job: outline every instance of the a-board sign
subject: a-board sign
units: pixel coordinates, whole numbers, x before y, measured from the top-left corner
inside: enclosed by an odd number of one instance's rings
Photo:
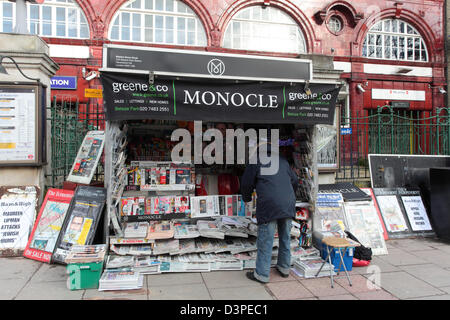
[[[194,81],[182,80],[156,79],[153,84],[148,84],[148,75],[105,72],[101,72],[101,80],[103,85],[104,101],[106,112],[106,119],[111,121],[150,119],[194,121],[195,120],[224,122],[277,123],[334,124],[336,102],[340,88],[333,84],[309,84],[310,94],[306,93],[306,84],[300,83],[251,82],[217,81],[201,79]]]
[[[26,247],[31,230],[35,221],[39,194],[39,188],[32,186],[25,186],[21,187],[0,187],[0,256],[21,256]]]
[[[405,188],[374,188],[373,191],[386,228],[390,238],[400,238],[415,235],[429,236],[434,235],[423,204],[420,206],[417,201],[418,197],[421,199],[420,191],[416,190],[409,190]]]
[[[56,247],[52,257],[52,261],[64,264],[65,258],[73,245],[87,245],[92,244],[100,218],[102,214],[106,199],[106,189],[104,188],[85,186],[78,186],[72,199],[57,240]]]
[[[43,202],[31,233],[25,250],[23,255],[27,258],[44,262],[50,263],[53,252],[62,226],[72,198],[75,191],[70,190],[56,189],[52,188],[48,190]]]
[[[88,184],[90,183],[95,172],[104,147],[105,137],[104,131],[88,131],[80,147],[71,169],[69,175],[66,180],[71,182],[83,184]]]
[[[371,201],[353,201],[349,202],[344,202],[345,213],[349,231],[365,246],[372,249],[373,255],[383,255],[388,254],[388,252],[383,234],[383,228],[379,219],[377,211],[373,202]]]

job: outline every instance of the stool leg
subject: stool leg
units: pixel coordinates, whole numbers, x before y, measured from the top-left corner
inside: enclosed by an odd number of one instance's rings
[[[325,264],[328,259],[329,254],[329,250],[327,256],[325,259],[323,263],[317,273],[316,276],[317,277]]]
[[[328,255],[328,259],[330,266],[330,273],[331,283],[331,287],[334,288],[333,275],[334,270],[334,266],[331,261],[331,256],[328,245],[327,247]]]
[[[343,258],[341,250],[341,247],[339,250],[339,254],[341,262],[344,268],[345,273],[349,282],[349,285],[352,286],[352,284],[346,268]],[[347,249],[346,247],[345,250],[344,254],[346,253]]]
[[[340,273],[342,263],[340,260],[339,267],[337,273],[338,276]],[[341,250],[339,247],[339,252]]]

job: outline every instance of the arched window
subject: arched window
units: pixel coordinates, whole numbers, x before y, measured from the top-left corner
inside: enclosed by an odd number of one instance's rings
[[[227,48],[247,50],[264,51],[294,53],[302,53],[306,52],[306,45],[304,36],[298,24],[287,14],[281,10],[273,7],[252,6],[244,9],[238,13],[231,19],[225,32],[223,46]]]
[[[194,12],[185,4],[181,1],[177,0],[134,0],[127,3],[120,8],[113,19],[109,33],[110,40],[168,44],[198,46],[206,46],[207,44],[205,31],[200,21]]]
[[[44,37],[77,38],[89,38],[89,29],[86,18],[84,14],[76,2],[72,0],[46,0],[40,5],[27,3],[27,17],[28,29],[31,34],[37,34]],[[15,24],[15,3],[3,0],[0,0],[0,32],[13,32]]]
[[[385,19],[375,24],[369,31],[364,40],[362,56],[370,58],[379,59],[414,61],[428,62],[428,52],[424,41],[422,37],[416,29],[408,23],[404,21],[396,19]]]

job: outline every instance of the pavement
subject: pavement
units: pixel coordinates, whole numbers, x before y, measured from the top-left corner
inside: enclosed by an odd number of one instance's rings
[[[19,257],[11,258],[0,258],[1,271],[0,276],[0,300],[7,300],[409,300],[450,300],[450,244],[430,238],[387,240],[388,255],[375,256],[368,267],[354,267],[350,274],[353,285],[350,287],[343,271],[335,279],[335,287],[331,288],[329,277],[310,279],[299,278],[293,273],[287,278],[282,278],[273,270],[268,284],[262,284],[247,279],[245,273],[249,270],[239,271],[216,271],[205,273],[186,273],[146,275],[143,289],[137,290],[100,292],[96,289],[70,291],[66,286],[67,276],[65,266],[52,264],[51,265]]]

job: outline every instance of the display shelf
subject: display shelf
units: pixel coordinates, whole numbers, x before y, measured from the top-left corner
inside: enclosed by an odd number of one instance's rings
[[[124,222],[139,222],[146,221],[165,220],[180,219],[184,219],[188,218],[187,213],[169,213],[167,214],[158,214],[136,215],[129,215],[121,216]]]
[[[169,184],[165,185],[141,185],[140,190],[143,191],[194,191],[195,189],[195,185],[193,184]]]

